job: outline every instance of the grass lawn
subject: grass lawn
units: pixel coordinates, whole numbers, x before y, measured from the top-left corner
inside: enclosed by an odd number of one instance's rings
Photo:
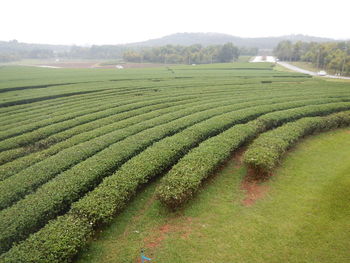
[[[247,169],[238,163],[237,158],[233,158],[215,175],[210,178],[197,196],[180,211],[173,213],[166,210],[154,199],[153,194],[157,181],[144,188],[122,214],[116,217],[112,223],[91,241],[88,247],[80,254],[75,262],[138,262],[139,251],[144,248],[147,256],[151,257],[153,262],[171,263],[180,262],[277,262],[316,262],[333,263],[350,262],[349,246],[350,242],[350,129],[341,129],[307,138],[299,144],[287,155],[280,168],[275,171],[274,176],[264,183],[262,189],[266,190],[264,196],[251,206],[245,206],[241,203],[246,197],[241,185]]]

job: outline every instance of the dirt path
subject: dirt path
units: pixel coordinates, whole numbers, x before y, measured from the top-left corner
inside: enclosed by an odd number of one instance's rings
[[[241,183],[240,189],[244,191],[245,193],[244,199],[242,201],[242,205],[249,207],[255,204],[256,201],[261,199],[265,196],[269,189],[270,188],[262,183],[267,180],[269,178],[259,179],[256,178],[251,170],[248,170],[247,174],[246,175],[243,179]],[[245,147],[242,147],[234,154],[233,159],[236,164],[235,163],[235,168],[236,170],[240,169],[243,165],[243,155],[246,149]]]
[[[306,70],[290,64],[286,62],[276,62],[280,65],[291,70],[301,73],[307,74],[313,76],[317,76],[317,72],[314,72]],[[339,76],[331,75],[326,75],[322,77],[328,78],[339,79],[341,79],[350,80],[350,77]]]

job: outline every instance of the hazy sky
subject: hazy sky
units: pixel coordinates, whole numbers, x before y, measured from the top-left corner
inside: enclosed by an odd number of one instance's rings
[[[291,34],[304,34],[341,39],[350,39],[350,0],[334,0],[330,1],[320,0],[219,0],[212,1],[198,0],[100,0],[0,0],[1,13],[0,18],[0,40],[7,40],[16,39],[21,42],[60,44],[115,44],[141,41],[178,32],[219,32],[244,37],[275,36]]]

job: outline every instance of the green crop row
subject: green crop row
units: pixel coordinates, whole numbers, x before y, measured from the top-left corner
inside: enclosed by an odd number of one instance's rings
[[[93,115],[97,119],[101,114],[101,117],[106,116],[115,110],[114,108],[119,108],[122,106],[126,106],[130,104],[135,103],[135,99],[129,100],[116,100],[114,97],[107,99],[103,105],[97,106],[93,104],[86,103],[83,108],[79,111],[67,111],[66,114],[58,116],[44,120],[34,123],[29,124],[16,128],[0,132],[0,139],[2,140],[16,136],[18,137],[12,138],[15,140],[23,140],[16,135],[20,135],[27,132],[27,133],[38,129],[49,129],[52,127],[58,126],[62,129],[60,130],[72,127],[80,120],[83,124],[86,120],[91,120]],[[39,132],[44,134],[46,130]],[[28,143],[26,140],[22,144]],[[100,103],[98,99],[96,103]],[[1,150],[4,147],[0,147]],[[35,137],[32,138],[35,140]],[[138,100],[140,104],[140,100]]]
[[[165,124],[154,127],[139,133],[133,136],[130,136],[119,142],[112,145],[56,177],[38,189],[35,193],[28,195],[14,205],[0,212],[0,234],[1,252],[5,251],[11,247],[13,243],[24,239],[31,233],[36,231],[48,221],[69,207],[69,204],[78,199],[85,193],[93,188],[103,177],[107,176],[119,166],[126,161],[146,148],[154,142],[166,136],[172,135],[181,130],[196,123],[247,105],[247,102],[240,105],[231,105],[190,115]],[[257,104],[262,102],[254,102]]]
[[[49,118],[55,118],[60,116],[65,115],[70,112],[76,112],[80,111],[85,108],[85,110],[88,104],[91,107],[98,107],[104,105],[109,102],[124,101],[131,99],[124,96],[122,101],[120,97],[116,96],[117,95],[112,96],[108,94],[102,97],[92,98],[88,100],[81,100],[77,102],[70,103],[70,105],[66,105],[58,107],[48,107],[44,108],[39,111],[33,111],[29,110],[23,113],[19,114],[9,115],[5,118],[1,118],[0,126],[2,131],[4,130],[8,130],[30,124],[31,122],[35,122],[42,121]]]
[[[44,249],[39,245],[45,235],[54,230],[59,231],[59,220],[66,222],[69,218],[77,218],[83,222],[89,221],[86,225],[90,224],[94,226],[110,221],[115,213],[120,212],[137,189],[151,178],[160,174],[167,169],[187,152],[190,147],[196,144],[196,141],[206,139],[203,133],[203,129],[206,125],[208,129],[207,134],[213,132],[213,129],[221,130],[216,117],[202,123],[198,124],[185,130],[182,132],[157,143],[126,163],[113,175],[104,179],[100,185],[80,200],[72,205],[72,209],[68,213],[65,219],[60,218],[52,222],[18,246],[16,246],[3,256],[6,259],[12,260],[25,255],[29,245],[34,246],[38,254],[33,258],[37,259],[48,253],[49,257],[52,262],[67,262],[72,255],[65,252],[70,245],[69,241],[60,246],[63,248],[50,253],[48,251],[52,251],[52,247],[56,248],[59,241],[58,235],[56,232],[56,239],[51,239],[47,242],[45,242]],[[76,247],[72,248],[77,250],[84,245],[85,241],[91,230],[90,228],[76,243]],[[67,223],[60,223],[65,226]],[[350,107],[350,103],[346,106]]]
[[[237,150],[240,146],[247,143],[261,133],[282,124],[305,116],[324,115],[336,111],[347,109],[347,107],[329,107],[329,105],[314,105],[267,114],[262,116],[257,119],[246,124],[238,125],[217,136],[211,138],[201,144],[190,152],[175,165],[162,179],[156,191],[157,198],[165,205],[171,209],[175,209],[191,198],[198,190],[202,182],[218,168],[220,164],[229,158],[233,151]],[[260,151],[260,148],[253,151],[254,155],[250,154],[250,161],[255,156],[270,156],[269,152],[271,143],[266,141],[266,145],[265,151]],[[338,113],[334,116],[343,115],[343,113]],[[273,136],[268,138],[275,138]]]
[[[62,132],[54,134],[37,142],[29,148],[30,147],[21,147],[5,151],[0,154],[0,163],[5,163],[25,155],[29,155],[1,166],[0,167],[0,180],[3,180],[31,165],[66,148],[78,143],[100,136],[119,127],[115,122],[130,116],[138,114],[154,108],[161,107],[161,105],[154,105],[122,113],[118,115],[114,115],[103,118],[84,124],[80,125]],[[205,101],[209,100],[213,103],[226,97],[224,93],[220,96],[215,96],[215,98],[209,97],[204,97],[202,100],[198,99],[202,105]],[[271,93],[267,96],[262,95],[247,98],[243,101],[268,99],[272,98]],[[317,93],[313,94],[308,94],[308,98],[318,97],[321,98],[327,96],[327,94]],[[55,143],[59,143],[46,150],[39,151]],[[237,100],[242,96],[235,96],[236,102],[242,102],[243,100]],[[280,95],[277,91],[273,97],[278,98]],[[290,97],[290,99],[296,99],[299,97]],[[102,126],[112,123],[112,125],[102,127]],[[95,130],[87,134],[86,131]],[[289,94],[283,93],[283,97]],[[38,152],[35,154],[30,154],[28,153]],[[68,139],[73,136],[72,140]],[[95,129],[100,126],[101,128]],[[187,100],[186,103],[190,101]],[[186,106],[191,106],[192,104]]]
[[[19,114],[25,112],[25,111],[40,110],[46,107],[48,107],[56,105],[64,105],[67,103],[72,102],[76,102],[82,99],[87,99],[92,98],[101,94],[108,92],[108,90],[100,90],[102,91],[94,94],[89,93],[87,94],[83,94],[72,96],[65,98],[57,98],[45,101],[34,102],[27,104],[14,105],[7,107],[0,108],[0,117]]]
[[[69,129],[53,134],[34,143],[29,146],[25,146],[16,148],[1,152],[0,155],[0,164],[3,164],[25,155],[45,149],[52,145],[68,139],[76,135],[110,124],[141,114],[169,106],[171,102],[180,104],[181,103],[185,105],[192,100],[198,100],[186,97],[183,97],[183,98],[155,100],[151,100],[146,102],[141,102],[134,104],[126,106],[121,107],[117,109],[109,111],[110,114],[104,117],[94,119],[86,123],[79,124]],[[2,174],[2,170],[0,167],[0,174]]]
[[[41,160],[58,152],[63,149],[70,147],[74,145],[102,135],[121,127],[116,122],[129,117],[135,116],[141,113],[163,107],[162,104],[158,104],[129,111],[99,119],[91,122],[76,126],[76,127],[52,135],[35,143],[32,147],[21,147],[5,151],[0,154],[0,163],[5,163],[30,153],[37,152],[36,154],[32,154],[4,165],[0,166],[0,180],[2,180]],[[208,110],[210,108],[207,100],[212,104],[222,100],[227,96],[223,95],[214,97],[212,96],[187,100],[183,100],[182,105],[189,107],[194,106],[193,102],[189,105],[186,103],[197,100],[198,104],[208,104]],[[236,96],[233,100],[229,100],[218,104],[216,106],[225,105],[229,103],[246,101],[248,99],[238,99],[242,96]],[[39,151],[55,143],[59,143],[46,150]],[[141,121],[142,115],[133,119],[137,122]],[[251,100],[265,98],[264,96],[250,98]],[[146,118],[154,113],[151,113],[143,116]],[[279,97],[277,93],[275,97]],[[268,98],[272,98],[270,94]]]
[[[77,218],[71,215],[64,215],[48,223],[43,230],[32,235],[25,241],[15,246],[8,252],[0,256],[0,262],[5,263],[68,263],[87,242],[93,231],[92,226],[88,221],[81,218]]]
[[[80,121],[83,123],[95,116],[95,118],[102,118],[103,116],[107,116],[113,111],[110,107],[122,106],[123,104],[134,103],[142,101],[141,99],[135,99],[127,101],[123,101],[123,103],[116,102],[114,98],[109,98],[108,100],[104,100],[103,105],[98,108],[94,108],[93,106],[86,103],[86,107],[91,108],[85,112],[80,112],[74,111],[74,113],[64,114],[66,115],[51,118],[23,126],[13,128],[13,129],[0,132],[0,138],[3,139],[20,134],[27,132],[28,133],[18,137],[4,141],[0,143],[0,150],[2,151],[37,141],[43,136],[48,133],[49,135],[56,131],[64,130],[71,127],[75,125]],[[169,98],[169,94],[165,94],[160,96],[153,96],[151,100],[165,98],[163,99]],[[172,95],[171,97],[174,99],[179,96],[185,96],[182,94],[178,95]],[[31,134],[29,132],[33,130],[38,129],[38,128],[42,128],[35,131]],[[186,95],[189,96],[198,97],[198,94],[194,95]],[[71,118],[82,115],[81,117],[73,119]],[[99,112],[99,110],[104,110],[104,112]],[[109,100],[113,103],[108,104]],[[213,96],[215,94],[209,94]],[[204,95],[200,95],[201,97]]]
[[[127,162],[112,176],[104,180],[102,184],[74,205],[72,213],[77,214],[82,221],[85,217],[94,225],[111,219],[114,213],[121,210],[139,186],[150,178],[162,172],[174,163],[192,147],[209,137],[219,133],[224,129],[237,123],[247,121],[267,112],[294,107],[310,103],[310,99],[302,102],[291,102],[245,109],[220,115],[193,126],[173,136],[167,138],[155,144],[141,154]],[[3,222],[8,222],[9,218],[16,219],[2,229],[0,239],[5,251],[10,248],[12,244],[25,238],[30,233],[35,231],[56,215],[66,208],[83,193],[88,191],[98,175],[102,160],[97,158],[98,154],[93,157],[99,164],[95,163],[95,167],[87,173],[83,162],[76,166],[80,169],[73,176],[69,173],[72,169],[51,181],[38,190],[35,194],[28,196],[13,206],[0,213],[0,228]],[[39,238],[43,232],[47,234],[47,229],[51,229],[52,223],[38,233]],[[37,246],[36,233],[30,239],[32,245]],[[140,140],[135,144],[139,145],[147,139],[141,132]],[[121,148],[130,149],[130,145],[126,147],[117,147],[121,153]],[[104,162],[113,162],[108,158],[104,157]],[[65,255],[61,256],[55,260],[63,260]],[[183,118],[178,120],[180,124],[184,123]],[[149,135],[154,135],[155,127]],[[23,242],[20,247],[27,247]],[[114,152],[113,156],[121,156]],[[50,250],[53,257],[55,251]],[[57,239],[51,242],[53,246]],[[66,239],[67,244],[72,242]],[[35,249],[40,252],[40,247]],[[180,125],[176,124],[174,128]]]
[[[197,124],[179,133],[154,144],[154,145],[126,163],[113,175],[105,179],[96,189],[85,196],[78,204],[74,206],[74,211],[79,211],[77,213],[88,218],[90,222],[97,223],[108,221],[112,217],[115,212],[122,208],[130,196],[135,193],[138,186],[151,178],[162,172],[174,163],[192,147],[209,137],[219,133],[226,128],[237,123],[248,121],[262,114],[276,110],[300,105],[300,102],[287,103],[251,108],[214,117],[206,121]],[[345,107],[350,108],[350,103],[340,103],[337,105],[333,103],[333,109],[341,109]]]
[[[46,109],[55,108],[63,108],[67,106],[73,105],[82,101],[90,102],[88,101],[93,100],[100,98],[101,99],[107,96],[113,96],[118,95],[118,91],[110,90],[106,90],[93,94],[85,94],[80,95],[72,96],[68,98],[60,98],[47,101],[38,102],[34,103],[21,105],[17,105],[5,108],[0,108],[0,118],[5,119],[9,117],[12,117],[25,114],[26,112],[41,113]]]
[[[98,94],[91,94],[88,96],[79,96],[71,97],[70,99],[66,99],[61,101],[53,102],[54,101],[45,103],[43,102],[37,105],[36,104],[30,105],[29,103],[26,107],[22,106],[23,107],[18,109],[14,106],[7,108],[1,108],[3,109],[7,109],[8,112],[0,113],[0,120],[2,125],[6,121],[11,122],[13,118],[17,121],[23,120],[26,113],[32,116],[37,116],[44,115],[45,110],[51,114],[64,109],[76,106],[80,106],[84,104],[84,102],[92,102],[105,99],[110,97],[114,97],[116,98],[120,97],[118,92],[112,90],[110,91],[99,92]]]
[[[77,125],[83,124],[91,121],[118,113],[145,106],[163,102],[164,98],[157,100],[153,100],[145,102],[141,102],[131,103],[127,101],[123,103],[118,102],[113,105],[107,105],[103,106],[104,110],[101,110],[96,108],[88,113],[84,114],[79,117],[72,117],[78,113],[71,114],[67,114],[67,119],[69,115],[69,119],[61,122],[55,123],[27,133],[14,137],[9,138],[0,142],[0,151],[8,150],[14,148],[23,146],[31,143],[31,144],[39,140],[47,137],[58,132],[66,130],[73,127]],[[33,127],[40,124],[32,124]]]
[[[10,123],[14,124],[18,121],[25,121],[26,118],[38,117],[43,117],[47,114],[53,115],[53,116],[58,114],[58,110],[63,112],[66,108],[68,113],[69,108],[78,110],[80,107],[84,107],[86,104],[95,103],[97,102],[96,106],[105,104],[109,100],[114,98],[120,100],[122,96],[124,101],[128,99],[136,98],[135,94],[122,94],[121,91],[115,91],[111,91],[95,94],[90,97],[78,96],[73,100],[63,103],[56,104],[50,105],[52,104],[42,106],[34,107],[28,107],[19,111],[10,112],[2,116],[0,114],[0,122],[2,126]],[[149,92],[147,96],[151,98],[157,95],[159,98],[159,93],[151,93]],[[165,95],[164,92],[160,94]],[[180,95],[186,95],[185,93]],[[141,100],[141,98],[138,99]]]
[[[1,211],[0,216],[0,239],[4,251],[10,248],[13,243],[22,240],[29,234],[37,230],[49,220],[69,207],[70,203],[76,200],[82,195],[93,188],[101,179],[131,157],[143,150],[152,143],[166,136],[176,133],[182,129],[209,118],[212,118],[200,125],[195,125],[193,129],[190,128],[186,130],[186,134],[181,133],[177,136],[185,140],[203,140],[208,137],[216,134],[237,122],[243,122],[267,112],[273,111],[277,109],[283,109],[311,103],[321,103],[325,100],[305,100],[296,102],[280,103],[275,103],[289,98],[282,99],[273,99],[263,101],[269,105],[247,108],[246,107],[250,105],[260,105],[261,101],[231,105],[217,109],[210,110],[187,116],[171,122],[167,124],[158,126],[137,134],[115,144],[73,167],[73,168],[61,174],[49,182],[38,189],[35,193],[28,195],[13,206]],[[185,144],[186,147],[191,147],[192,144]],[[11,222],[3,225],[2,222]]]
[[[288,123],[276,129],[261,135],[250,145],[244,156],[244,161],[248,166],[254,170],[256,175],[263,176],[271,172],[271,171],[279,162],[284,153],[295,144],[303,137],[318,132],[325,131],[336,128],[350,125],[350,111],[338,113],[323,117],[314,117],[304,118],[294,122]]]
[[[33,89],[23,90],[19,93],[22,95],[18,97],[18,91],[12,91],[3,93],[0,99],[0,107],[8,107],[16,105],[26,104],[41,101],[45,101],[62,97],[68,98],[72,96],[78,95],[91,94],[98,94],[103,91],[112,89],[119,90],[119,94],[128,94],[141,91],[146,92],[152,90],[145,87],[124,87],[126,88],[116,87],[112,83],[106,82],[102,82],[97,85],[97,83],[92,82],[90,83],[86,83],[79,85],[68,85],[60,86],[59,88],[55,87],[51,87],[44,89]]]
[[[183,104],[176,107],[172,107],[152,112],[148,115],[148,119],[144,116],[139,116],[115,123],[112,127],[108,127],[110,132],[98,138],[96,134],[92,134],[95,138],[76,145],[67,149],[63,150],[52,156],[8,178],[0,183],[0,209],[4,209],[20,199],[27,194],[34,191],[37,187],[45,183],[61,172],[65,171],[74,165],[88,158],[112,144],[117,142],[141,131],[173,120],[196,112],[210,109],[234,102],[227,100],[223,102],[210,103],[183,109]]]
[[[119,114],[97,120],[86,124],[80,125],[70,130],[55,134],[37,142],[33,147],[37,147],[29,152],[26,147],[17,148],[12,150],[5,151],[0,154],[0,162],[12,161],[0,166],[0,181],[1,181],[36,163],[45,159],[65,149],[84,142],[98,137],[113,131],[119,129],[147,120],[160,115],[159,113],[165,113],[178,110],[183,109],[183,106],[189,107],[197,105],[197,100],[191,100],[191,101],[159,104],[148,106],[138,109],[129,111]],[[42,149],[42,144],[48,149]]]

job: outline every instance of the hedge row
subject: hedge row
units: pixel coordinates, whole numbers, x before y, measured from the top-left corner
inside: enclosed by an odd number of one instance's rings
[[[89,99],[83,99],[77,100],[61,105],[46,106],[46,107],[35,110],[29,109],[20,113],[13,114],[9,114],[0,117],[0,122],[1,130],[8,129],[15,125],[21,126],[27,123],[30,123],[31,120],[35,120],[37,121],[48,116],[52,117],[56,117],[62,115],[67,114],[67,112],[71,112],[81,110],[82,108],[86,108],[86,104],[98,106],[103,104],[104,100],[112,98],[111,94],[106,94],[103,96],[96,96]],[[118,99],[118,97],[114,97],[114,99]]]
[[[248,141],[254,138],[254,137],[265,129],[264,125],[254,120],[246,124],[237,125],[219,135],[213,137],[202,143],[187,154],[162,178],[156,190],[156,197],[164,205],[172,209],[176,209],[189,199],[191,199],[198,190],[202,182],[218,168],[220,164],[229,158],[232,152],[236,150]]]
[[[156,191],[157,198],[165,205],[172,209],[176,209],[193,196],[198,190],[203,180],[213,173],[217,167],[229,157],[233,151],[237,150],[242,145],[248,142],[259,134],[274,127],[281,125],[282,123],[297,119],[304,116],[324,115],[336,111],[348,109],[347,107],[330,107],[327,105],[313,106],[304,107],[267,114],[258,118],[258,119],[243,125],[237,125],[221,134],[204,142],[190,152],[175,165],[162,179]],[[267,155],[269,144],[267,141],[265,152],[261,152],[262,156]],[[254,153],[260,153],[258,148]]]
[[[173,136],[167,138],[155,144],[142,153],[128,162],[112,176],[104,180],[102,184],[74,205],[72,212],[83,218],[87,218],[91,224],[96,224],[110,220],[115,212],[120,211],[139,186],[150,178],[162,172],[173,164],[191,148],[207,138],[221,132],[234,124],[247,121],[267,112],[305,105],[309,102],[291,102],[250,108],[220,115],[193,126]],[[101,173],[101,163],[106,162],[110,163],[109,167],[113,166],[111,158],[97,159],[98,154],[89,159],[96,159],[95,166],[89,166],[89,172],[83,169],[85,162],[80,163],[72,169],[62,174],[39,189],[35,194],[31,195],[20,201],[14,206],[2,211],[0,218],[0,222],[9,222],[11,217],[16,219],[1,231],[1,242],[4,246],[3,251],[7,250],[12,244],[25,238],[30,233],[35,231],[56,215],[68,208],[70,203],[76,200],[96,184],[96,177],[101,178],[106,175],[106,169]],[[119,156],[126,150],[131,147],[119,147],[124,146],[116,144],[119,149],[120,155],[116,154],[118,150],[112,147],[108,148],[114,156]],[[334,103],[328,105],[335,107],[350,107],[350,103]],[[140,133],[140,140],[133,143],[139,145],[145,140],[145,135]],[[174,125],[174,129],[184,123],[183,118],[178,120],[179,124]],[[37,234],[45,233],[46,227]],[[76,168],[74,175],[70,174]],[[36,233],[31,237],[35,239]],[[152,131],[149,135],[155,134]]]
[[[96,103],[93,101],[83,101],[74,105],[66,106],[62,108],[64,109],[54,107],[45,109],[43,111],[35,113],[29,111],[20,115],[9,116],[4,120],[1,121],[0,126],[0,131],[2,132],[6,130],[14,130],[20,127],[24,127],[37,122],[42,122],[50,118],[56,118],[61,117],[65,115],[70,112],[77,112],[87,108],[87,105],[90,105],[90,107],[98,107],[105,104],[103,100],[111,98],[109,97],[107,98],[102,98],[102,102],[101,100],[100,103]],[[119,100],[116,96],[113,102]],[[128,99],[126,98],[124,101]]]
[[[2,118],[3,116],[7,117],[12,115],[16,116],[18,114],[22,114],[23,112],[34,111],[32,112],[38,111],[42,111],[42,109],[51,107],[68,105],[71,103],[76,103],[77,101],[88,100],[100,97],[102,97],[107,94],[112,94],[115,92],[113,91],[103,90],[105,91],[102,91],[97,94],[83,94],[66,98],[59,98],[46,101],[36,102],[29,104],[16,105],[9,107],[4,108],[0,108],[0,117]]]
[[[37,149],[29,149],[33,152],[37,153],[28,155],[24,157],[1,166],[0,167],[0,180],[3,180],[22,170],[27,167],[55,154],[64,149],[88,140],[105,134],[121,127],[118,123],[115,122],[128,116],[132,116],[152,108],[153,107],[160,107],[156,105],[142,108],[97,120],[92,122],[77,126],[73,128],[50,136],[37,142],[33,147]],[[214,107],[214,102],[217,106],[229,104],[235,102],[240,102],[252,100],[258,100],[271,99],[271,94],[267,97],[261,96],[242,100],[237,97],[233,100],[227,100],[223,102],[224,97],[218,96],[218,98],[213,99],[209,96],[210,104],[207,104],[208,109]],[[23,147],[5,151],[0,154],[0,163],[3,162],[12,160],[28,153],[28,147]],[[64,141],[42,151],[35,150],[62,141]],[[142,121],[142,116],[134,118],[135,123]],[[148,119],[148,116],[153,116],[153,113],[149,113],[143,117]],[[206,103],[207,98],[205,96],[205,101],[201,99],[199,103]],[[76,135],[69,139],[68,138],[72,136],[72,134],[80,133]],[[322,97],[321,94],[317,94],[316,97]],[[296,97],[288,97],[291,99],[296,99]],[[187,99],[186,103],[197,100],[188,101]],[[190,104],[186,107],[190,107],[193,104]],[[278,98],[277,93],[274,97]],[[218,101],[222,101],[221,103],[216,103]],[[102,128],[94,129],[97,127],[101,127]],[[86,131],[93,130],[90,132]]]
[[[33,192],[36,188],[45,183],[60,173],[68,169],[78,163],[101,151],[110,145],[149,128],[151,128],[196,112],[205,110],[225,104],[230,104],[231,101],[221,102],[205,104],[180,110],[184,105],[168,108],[152,112],[148,115],[148,119],[144,116],[139,116],[115,123],[108,129],[113,131],[96,138],[96,133],[92,134],[94,138],[60,151],[56,154],[41,161],[15,175],[8,178],[0,183],[0,209],[4,209],[22,198],[27,194]]]
[[[64,141],[66,141],[72,137],[82,134],[82,133],[92,131],[96,129],[103,129],[104,126],[114,124],[117,122],[149,112],[159,109],[178,104],[183,104],[185,105],[192,100],[184,99],[179,101],[175,99],[161,102],[160,104],[158,100],[157,103],[151,104],[151,101],[147,103],[144,107],[138,107],[135,109],[131,109],[128,111],[116,112],[110,116],[105,117],[82,124],[76,126],[67,130],[62,131],[49,136],[36,142],[31,145],[8,150],[0,153],[0,164],[9,162],[15,159],[47,148],[51,145]],[[96,132],[91,138],[98,136],[103,134]],[[2,177],[3,170],[0,166],[0,177]],[[111,127],[105,133],[115,130]],[[75,144],[84,141],[74,140]],[[20,167],[16,167],[15,170],[16,170]],[[70,144],[64,143],[68,145]],[[57,147],[61,149],[63,148]]]
[[[91,128],[99,127],[99,125],[105,125],[104,122],[108,123],[113,122],[113,114],[124,112],[130,110],[140,108],[141,105],[147,106],[148,105],[152,105],[156,103],[154,98],[153,98],[145,103],[143,99],[140,103],[140,99],[134,100],[135,104],[133,107],[124,106],[124,110],[112,109],[107,110],[83,117],[61,123],[54,124],[30,133],[24,134],[21,136],[10,139],[0,143],[0,151],[5,150],[1,148],[5,143],[5,149],[14,148],[0,154],[0,164],[7,162],[31,152],[35,151],[47,145],[64,140],[75,134],[79,134],[87,129]],[[203,95],[197,96],[191,95],[171,96],[170,100],[168,95],[164,96],[158,97],[159,103],[167,101],[178,101],[183,100],[183,101],[196,98],[211,98],[215,95],[209,94],[211,95]],[[73,126],[73,128],[65,127],[63,125]],[[22,144],[26,146],[19,148],[14,147],[20,147]],[[216,96],[219,97],[223,97],[226,95]],[[107,119],[109,115],[112,119]],[[32,143],[28,147],[27,143]],[[93,121],[97,119],[97,123]],[[86,126],[82,126],[85,122]],[[58,131],[63,130],[63,133]],[[56,130],[59,134],[55,133]]]
[[[267,175],[279,162],[284,153],[295,144],[303,137],[318,132],[325,131],[336,128],[350,125],[350,111],[338,113],[323,117],[316,117],[304,118],[297,121],[286,124],[276,129],[261,135],[250,145],[244,156],[244,161],[248,166],[254,170],[256,175]]]
[[[114,213],[119,211],[123,208],[127,201],[136,191],[139,186],[158,174],[163,172],[177,162],[178,159],[199,143],[209,137],[214,136],[229,127],[238,123],[245,122],[265,113],[294,106],[300,105],[300,102],[289,102],[291,103],[278,104],[246,109],[214,117],[208,120],[190,127],[179,133],[154,144],[143,152],[126,163],[113,175],[105,179],[98,187],[88,194],[73,206],[73,211],[78,215],[88,218],[91,223],[96,224],[107,222],[113,217]],[[350,103],[328,104],[328,110],[333,107],[333,111],[346,108],[350,109]],[[293,118],[289,115],[288,118]]]
[[[242,122],[271,111],[293,107],[306,104],[308,102],[292,102],[252,108],[227,113],[197,124],[173,136],[167,138],[157,143],[126,163],[113,175],[107,178],[94,190],[74,204],[67,217],[73,217],[84,222],[88,221],[92,225],[97,225],[109,221],[115,213],[121,211],[129,199],[136,191],[139,186],[151,178],[162,172],[174,163],[192,147],[209,137],[238,122]],[[69,253],[64,249],[56,249],[62,247],[70,247],[72,251],[76,250],[85,243],[85,238],[89,233],[90,230],[86,230],[85,235],[77,242],[72,242],[77,240],[74,234],[74,229],[71,230],[73,240],[68,239],[63,241],[59,238],[61,231],[66,231],[65,226],[68,220],[61,222],[60,218],[53,221],[22,243],[12,248],[9,252],[4,254],[1,259],[5,262],[14,262],[23,258],[30,262],[47,262],[44,255],[49,254],[49,258],[50,262],[68,262],[73,255]],[[14,242],[25,238],[29,233],[28,224],[34,227],[32,222],[24,222],[12,225],[12,237],[11,230],[5,229],[1,232],[7,231],[7,235],[2,233],[0,241],[4,246],[3,251],[6,251]],[[20,213],[10,215],[6,218],[14,218],[22,216],[23,219],[27,218],[29,214],[24,209],[29,206],[24,205]],[[43,239],[53,231],[58,231],[55,236],[43,245]],[[35,249],[36,253],[30,259],[26,256],[26,252],[30,249]],[[71,187],[76,191],[81,188],[82,182],[80,182]],[[55,179],[44,186],[44,187],[52,183],[57,186]],[[20,235],[13,235],[16,230],[21,232]],[[0,222],[7,219],[0,216]],[[78,180],[78,175],[70,178]],[[23,224],[27,224],[27,229],[23,229]],[[76,230],[78,238],[81,230]],[[46,211],[42,216],[48,216]],[[61,203],[67,202],[68,197]],[[43,200],[41,196],[37,201]],[[45,199],[43,203],[49,203]],[[35,216],[35,212],[30,214]],[[37,229],[41,225],[36,225]]]
[[[30,237],[24,242],[14,247],[7,253],[0,256],[0,262],[7,263],[58,263],[71,262],[71,260],[77,253],[87,242],[93,231],[92,226],[88,221],[81,218],[77,218],[71,215],[63,215],[45,225],[45,231],[40,231]]]
[[[88,110],[82,115],[82,112],[77,113],[67,114],[65,118],[69,118],[63,121],[46,126],[24,134],[6,139],[0,142],[0,151],[5,151],[17,147],[25,146],[26,145],[31,144],[58,132],[63,131],[78,125],[82,124],[105,117],[118,113],[125,112],[130,110],[140,108],[149,105],[160,103],[164,102],[164,98],[161,99],[148,101],[147,102],[141,101],[140,103],[139,99],[135,104],[129,101],[122,102],[117,102],[110,104],[105,105],[105,106]],[[59,121],[55,118],[51,118],[46,122],[55,122]],[[32,127],[41,125],[40,123],[32,124]],[[83,116],[78,117],[76,115],[81,115]]]
[[[45,128],[47,126],[53,125],[62,122],[72,120],[72,119],[82,117],[86,115],[95,113],[104,110],[108,109],[111,107],[117,107],[121,105],[133,103],[128,101],[127,102],[114,99],[116,98],[109,98],[106,102],[106,104],[98,105],[102,103],[98,100],[94,103],[88,104],[83,105],[81,109],[69,111],[67,108],[66,114],[60,115],[53,117],[48,118],[34,123],[30,123],[25,125],[12,128],[5,131],[0,132],[0,139],[2,140],[16,136],[28,132],[41,128]]]
[[[20,121],[25,122],[29,121],[28,118],[41,118],[47,116],[49,113],[51,117],[69,113],[70,112],[76,111],[83,107],[83,108],[87,105],[91,106],[92,104],[96,105],[94,107],[105,105],[108,101],[115,102],[120,99],[120,92],[109,92],[102,95],[97,95],[94,97],[86,99],[86,98],[77,97],[81,99],[76,101],[62,105],[54,105],[51,107],[47,106],[42,108],[39,110],[34,110],[28,109],[24,112],[8,115],[0,118],[0,123],[3,127],[7,123],[10,125],[14,125]],[[136,97],[132,93],[131,95],[123,96],[123,101],[128,100],[134,100],[135,102],[144,100],[144,96],[142,99]],[[149,100],[152,100],[156,98],[166,98],[170,96],[162,93],[162,95],[153,96],[156,94],[152,94],[152,96],[148,96]],[[186,96],[185,94],[181,94],[181,96]],[[187,95],[187,96],[191,96],[191,94]],[[174,98],[174,96],[171,97]]]
[[[183,106],[190,107],[196,105],[198,102],[188,101],[185,102],[181,101],[174,103],[168,103],[153,105],[115,115],[75,127],[73,131],[69,130],[53,135],[36,143],[38,149],[28,154],[28,150],[24,147],[6,151],[0,154],[0,162],[11,161],[9,160],[17,158],[18,159],[6,163],[0,166],[0,181],[1,181],[11,176],[32,165],[60,152],[65,149],[98,137],[119,129],[153,118],[166,113],[183,109]],[[49,147],[46,149],[41,149],[41,145]],[[78,130],[80,133],[76,134]]]
[[[219,108],[196,113],[156,127],[146,130],[117,143],[98,153],[56,177],[38,189],[35,193],[28,195],[14,205],[0,212],[0,236],[1,252],[8,250],[13,243],[24,239],[31,233],[36,231],[59,213],[66,210],[73,201],[75,201],[100,182],[103,177],[107,176],[119,166],[126,161],[146,148],[154,142],[179,131],[198,122],[208,119],[208,118],[228,112],[248,104],[243,102],[241,105],[231,105]]]

